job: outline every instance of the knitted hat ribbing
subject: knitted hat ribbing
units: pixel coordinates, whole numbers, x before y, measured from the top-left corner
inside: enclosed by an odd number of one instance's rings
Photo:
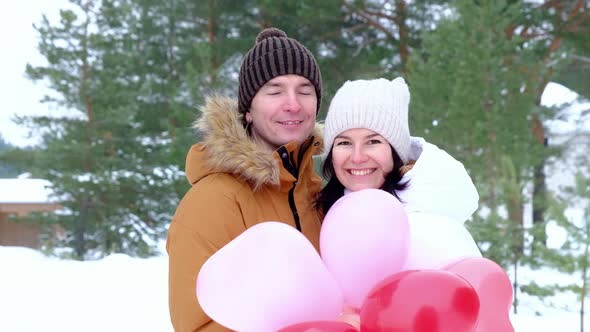
[[[295,74],[306,78],[313,84],[317,97],[317,110],[319,111],[322,93],[322,83],[320,70],[314,57],[308,49],[295,39],[290,38],[281,30],[274,28],[268,28],[260,32],[256,39],[256,43],[248,52],[245,56],[240,68],[238,94],[239,110],[242,114],[248,112],[253,98],[261,87],[270,80],[278,76],[290,74]]]
[[[390,143],[404,163],[408,162],[410,147],[410,137],[408,121],[408,108],[410,100],[410,95],[408,87],[403,78],[399,77],[391,81],[384,79],[347,81],[336,93],[332,100],[325,120],[324,131],[325,156],[331,150],[335,137],[348,129],[359,128],[365,128],[374,131],[382,136]]]

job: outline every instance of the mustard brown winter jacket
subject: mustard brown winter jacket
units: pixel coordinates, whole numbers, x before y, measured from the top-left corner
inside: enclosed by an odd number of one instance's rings
[[[296,142],[292,142],[272,152],[253,141],[244,129],[236,100],[223,97],[210,97],[202,109],[202,116],[194,125],[203,134],[203,141],[191,147],[186,160],[186,177],[192,186],[179,204],[170,226],[166,245],[169,256],[169,307],[172,323],[176,332],[200,331],[205,332],[230,331],[206,316],[198,303],[196,295],[196,281],[199,270],[210,256],[251,226],[266,221],[280,221],[298,228],[318,250],[321,221],[313,206],[315,195],[321,188],[321,179],[314,171],[312,156],[321,153],[322,144],[319,127],[300,148]]]

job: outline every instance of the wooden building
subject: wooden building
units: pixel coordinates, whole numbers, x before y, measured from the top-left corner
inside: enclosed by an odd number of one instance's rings
[[[0,179],[0,246],[23,246],[33,248],[39,248],[40,243],[39,238],[41,231],[39,226],[29,224],[10,220],[12,216],[26,217],[27,214],[34,212],[50,212],[59,209],[60,205],[51,201],[49,188],[50,182],[40,179],[20,179]]]

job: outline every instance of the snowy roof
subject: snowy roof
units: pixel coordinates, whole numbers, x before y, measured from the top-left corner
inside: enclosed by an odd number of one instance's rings
[[[15,179],[0,179],[0,203],[51,203],[49,197],[51,194],[49,187],[51,184],[48,180],[40,179],[19,178]]]

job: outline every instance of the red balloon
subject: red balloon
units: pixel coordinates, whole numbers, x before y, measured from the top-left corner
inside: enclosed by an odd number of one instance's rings
[[[359,332],[354,327],[346,323],[337,321],[310,321],[288,326],[279,330],[278,332]]]
[[[513,332],[514,330],[509,318],[509,313],[512,305],[513,295],[513,290],[511,282],[503,269],[496,263],[486,258],[475,257],[460,260],[448,265],[443,269],[454,273],[466,279],[474,288],[478,294],[480,301],[480,307],[478,323],[475,332]]]
[[[397,273],[385,279],[373,288],[364,302],[361,311],[361,332],[384,332],[388,331],[403,332],[473,332],[477,323],[479,307],[479,300],[477,294],[473,288],[466,280],[448,271],[436,270],[410,270]]]

